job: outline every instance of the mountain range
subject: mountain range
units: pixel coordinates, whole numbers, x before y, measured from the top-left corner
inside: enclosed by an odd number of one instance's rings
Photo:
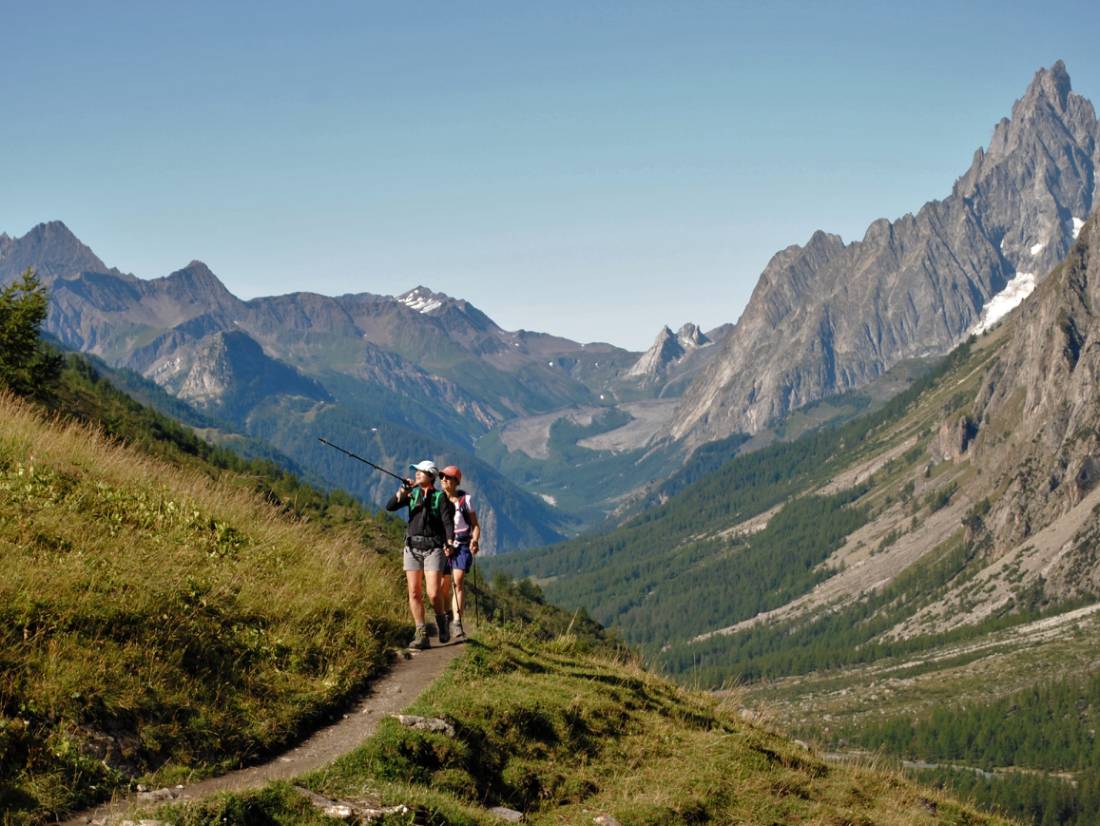
[[[895,221],[874,221],[861,241],[849,243],[820,230],[804,245],[781,250],[766,267],[740,319],[705,333],[689,323],[676,332],[664,327],[647,353],[635,353],[604,343],[579,343],[545,333],[504,330],[469,302],[420,286],[399,295],[298,293],[241,301],[199,260],[163,278],[145,280],[109,267],[59,221],[40,225],[18,239],[0,234],[0,284],[32,265],[52,289],[48,332],[65,345],[136,371],[227,427],[264,440],[322,480],[345,487],[366,501],[382,501],[389,493],[384,477],[369,477],[317,445],[317,435],[342,440],[394,468],[423,454],[462,464],[482,499],[490,549],[499,551],[551,542],[613,514],[626,514],[705,445],[726,443],[732,451],[756,448],[770,439],[744,439],[780,425],[788,414],[833,395],[885,386],[898,365],[934,360],[1014,306],[1064,257],[1093,205],[1100,131],[1092,104],[1071,90],[1067,68],[1060,62],[1040,71],[947,196]]]
[[[699,364],[702,359],[657,355],[633,376],[624,375],[640,356],[602,342],[585,344],[537,332],[503,330],[469,302],[419,287],[397,296],[361,294],[333,297],[303,293],[242,301],[230,293],[212,271],[199,260],[162,278],[144,280],[108,267],[61,222],[38,225],[23,237],[0,239],[0,283],[9,282],[28,266],[36,269],[52,294],[47,332],[66,347],[96,355],[111,365],[137,371],[201,413],[249,435],[262,438],[318,477],[376,503],[388,497],[390,484],[318,446],[319,435],[341,441],[395,467],[423,454],[464,466],[475,490],[481,493],[487,551],[559,540],[573,523],[545,501],[522,490],[473,454],[479,439],[502,424],[580,405],[609,408],[617,398],[654,397]],[[696,330],[692,347],[709,352],[708,340]]]

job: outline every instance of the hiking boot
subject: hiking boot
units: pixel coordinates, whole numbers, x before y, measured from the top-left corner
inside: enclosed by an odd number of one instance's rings
[[[436,618],[438,629],[438,635],[439,641],[442,645],[450,641],[450,633],[448,620],[445,615],[437,615]]]
[[[455,621],[453,628],[453,637],[456,639],[465,638],[465,633],[461,619]]]
[[[409,649],[423,650],[431,648],[426,627],[423,625],[417,625],[413,640],[409,645]]]

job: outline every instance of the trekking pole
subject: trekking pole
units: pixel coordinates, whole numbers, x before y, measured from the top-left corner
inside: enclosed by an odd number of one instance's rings
[[[479,589],[477,585],[476,578],[477,567],[476,564],[476,557],[471,559],[471,571],[472,591],[475,613],[475,626],[479,624],[478,597],[478,593]]]
[[[450,572],[452,584],[451,598],[454,615],[457,617],[459,622],[461,622],[461,615],[458,610],[458,604],[459,600],[458,593],[457,581],[455,577],[453,563]]]
[[[324,439],[319,437],[320,442],[345,454],[364,463],[373,468],[397,479],[401,481],[403,485],[408,486],[408,481],[407,479],[364,458]]]

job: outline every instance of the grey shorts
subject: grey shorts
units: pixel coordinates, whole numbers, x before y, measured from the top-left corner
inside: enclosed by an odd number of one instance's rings
[[[442,548],[427,550],[419,550],[405,546],[403,557],[405,571],[443,572],[446,568],[446,558]]]

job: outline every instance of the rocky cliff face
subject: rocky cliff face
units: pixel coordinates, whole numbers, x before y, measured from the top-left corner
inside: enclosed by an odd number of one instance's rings
[[[693,445],[738,431],[755,432],[783,413],[825,396],[855,388],[873,380],[902,359],[947,352],[978,323],[983,309],[1017,274],[1032,273],[1040,277],[1064,256],[1082,222],[1093,208],[1100,133],[1092,104],[1073,92],[1062,62],[1038,73],[1008,118],[997,125],[989,149],[979,151],[947,199],[927,203],[917,214],[872,223],[862,241],[846,244],[837,236],[818,231],[804,247],[792,246],[777,254],[765,269],[747,307],[719,354],[686,392],[673,436]]]
[[[996,548],[1006,549],[1026,544],[1037,531],[1060,520],[1098,490],[1100,478],[1100,220],[1093,218],[1085,226],[1066,260],[1018,311],[1011,335],[996,365],[990,370],[968,419],[976,430],[971,461],[992,480],[991,508],[983,520]],[[1049,586],[1062,595],[1100,591],[1100,504],[1065,532],[1044,575]]]

